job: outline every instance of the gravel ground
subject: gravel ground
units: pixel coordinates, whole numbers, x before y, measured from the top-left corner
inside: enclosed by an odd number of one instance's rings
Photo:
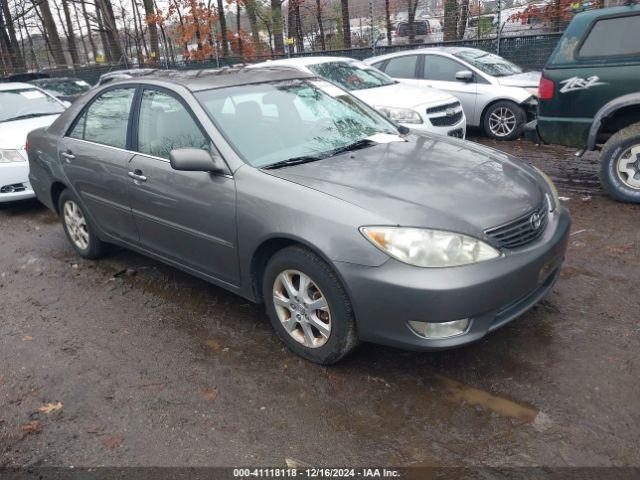
[[[174,269],[128,251],[119,251],[100,261],[84,261],[73,253],[55,216],[35,201],[0,207],[0,366],[0,466],[48,465],[83,466],[201,466],[264,465],[285,466],[286,459],[309,465],[531,466],[640,466],[640,385],[640,302],[636,289],[640,280],[640,207],[616,203],[600,194],[595,156],[574,159],[571,150],[533,146],[524,140],[504,144],[473,138],[525,158],[547,171],[556,181],[574,219],[568,257],[559,283],[547,299],[527,314],[472,346],[440,353],[412,353],[366,344],[341,364],[326,369],[303,361],[284,349],[274,335],[261,308]]]

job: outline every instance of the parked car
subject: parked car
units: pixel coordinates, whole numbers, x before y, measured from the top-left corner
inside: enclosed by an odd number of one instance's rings
[[[587,150],[603,149],[600,155],[600,177],[603,188],[612,197],[621,201],[640,203],[640,70],[640,5],[592,10],[575,16],[547,62],[540,83],[539,118],[527,125],[527,136],[535,141],[558,144],[579,148],[581,153]]]
[[[431,30],[429,22],[426,20],[414,20],[414,41],[410,43],[410,31],[408,22],[400,22],[396,23],[392,32],[392,45],[406,45],[412,43],[425,43],[431,34]]]
[[[4,82],[19,83],[30,82],[37,79],[50,78],[49,74],[40,72],[28,72],[24,73],[17,73],[6,76],[1,80]]]
[[[95,87],[101,86],[114,81],[147,76],[155,73],[158,69],[148,68],[135,68],[131,69],[125,69],[112,71],[101,75]]]
[[[432,87],[450,93],[459,99],[463,107],[468,125],[482,127],[488,136],[500,140],[513,140],[521,135],[525,122],[535,116],[537,89],[541,72],[524,72],[521,68],[501,57],[481,50],[462,47],[435,47],[402,51],[366,59],[365,63],[372,65],[394,78],[401,79],[418,87]]]
[[[287,66],[312,74],[317,75],[338,85],[398,123],[418,131],[425,131],[462,138],[466,136],[466,120],[460,102],[449,94],[430,88],[417,88],[407,85],[403,85],[370,66],[353,59],[341,57],[319,56],[315,57],[303,57],[271,61],[253,65],[249,68],[270,68],[274,66]]]
[[[28,179],[29,169],[26,150],[26,142],[27,134],[33,129],[50,125],[66,108],[64,104],[39,88],[29,84],[17,83],[0,83],[0,203],[31,198],[35,196]]]
[[[570,222],[568,211],[560,206],[552,181],[532,166],[484,146],[442,136],[409,133],[334,84],[293,68],[270,68],[159,74],[110,84],[80,99],[48,129],[38,129],[29,135],[30,178],[39,199],[58,214],[71,245],[83,258],[99,258],[110,242],[149,255],[256,302],[263,302],[275,331],[292,351],[317,363],[337,362],[362,340],[421,350],[448,348],[475,341],[528,310],[550,290],[557,279],[566,248]]]
[[[88,91],[91,87],[91,85],[82,79],[70,77],[59,77],[55,78],[40,79],[29,82],[46,91],[60,100],[71,103]]]

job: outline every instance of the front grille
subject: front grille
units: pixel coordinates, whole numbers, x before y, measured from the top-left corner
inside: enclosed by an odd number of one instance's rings
[[[449,126],[457,124],[461,119],[463,114],[462,110],[460,110],[452,115],[447,115],[435,117],[431,117],[429,118],[433,126]]]
[[[19,183],[15,184],[7,185],[0,187],[0,193],[15,193],[22,192],[26,190],[26,185],[22,183]]]
[[[448,132],[447,133],[448,136],[457,138],[464,139],[464,130],[461,128],[457,129],[455,129]]]
[[[429,114],[441,112],[445,111],[450,108],[456,108],[460,106],[460,102],[454,102],[450,103],[434,107],[427,108],[426,113]]]
[[[532,242],[541,236],[546,227],[548,220],[548,205],[545,199],[536,209],[517,219],[504,225],[492,228],[485,231],[486,235],[491,239],[496,246],[511,249],[520,247]],[[539,226],[535,227],[538,223],[533,221],[536,214],[539,221]]]

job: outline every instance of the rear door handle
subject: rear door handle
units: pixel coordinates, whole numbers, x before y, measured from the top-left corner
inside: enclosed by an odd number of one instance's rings
[[[141,170],[137,169],[132,172],[128,172],[128,176],[136,181],[141,182],[143,182],[147,181],[147,177],[143,175]]]
[[[64,157],[68,164],[71,160],[75,159],[75,155],[73,154],[71,150],[69,150],[61,152],[61,156]]]

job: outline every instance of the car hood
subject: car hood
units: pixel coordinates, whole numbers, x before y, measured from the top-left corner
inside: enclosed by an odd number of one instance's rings
[[[408,136],[407,141],[379,144],[319,161],[266,171],[268,173],[341,199],[378,215],[384,224],[448,229],[465,233],[476,234],[489,228],[501,225],[525,214],[540,204],[544,198],[543,190],[529,166],[501,152],[466,141],[459,141],[440,136],[421,134]]]
[[[34,129],[50,126],[60,114],[53,114],[32,118],[0,123],[0,148],[11,149],[20,149],[24,147],[28,133]]]
[[[429,87],[417,87],[404,83],[396,83],[396,84],[373,88],[351,91],[350,93],[372,106],[384,106],[404,108],[411,108],[419,105],[448,103],[456,101],[456,98],[445,92]]]
[[[519,87],[538,87],[540,80],[541,76],[541,72],[535,71],[530,72],[526,72],[518,74],[501,77],[497,77],[498,81],[500,85]]]

